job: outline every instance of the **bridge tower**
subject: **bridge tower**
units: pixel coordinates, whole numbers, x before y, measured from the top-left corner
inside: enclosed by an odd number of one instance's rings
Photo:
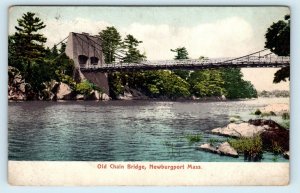
[[[97,72],[82,72],[79,68],[86,67],[94,67],[96,68],[104,65],[104,56],[102,50],[102,42],[99,36],[93,36],[87,33],[81,33],[70,32],[67,41],[65,53],[69,58],[73,59],[75,65],[75,69],[73,75],[74,80],[78,83],[84,80],[88,80],[98,86],[101,87],[106,94],[109,94],[109,88],[107,76],[107,73]]]

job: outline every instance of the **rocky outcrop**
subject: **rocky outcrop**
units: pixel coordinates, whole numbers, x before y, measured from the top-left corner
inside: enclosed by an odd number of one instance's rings
[[[265,130],[269,128],[268,126],[256,126],[249,123],[231,123],[227,125],[228,126],[213,129],[212,128],[211,133],[214,134],[231,137],[252,137],[263,132]]]
[[[289,151],[289,130],[283,129],[276,129],[272,128],[265,131],[260,135],[262,140],[264,149],[267,150],[279,152]]]
[[[211,143],[205,143],[207,144],[203,144],[198,147],[199,150],[202,150],[207,152],[216,153],[217,155],[218,151],[217,148],[210,144]]]
[[[224,127],[220,128],[213,129],[211,132],[214,134],[231,137],[240,138],[250,138],[259,135],[262,141],[263,148],[264,150],[276,153],[281,153],[289,151],[289,131],[274,121],[272,120],[257,119],[255,120],[250,120],[247,122],[237,124],[235,123],[231,123]],[[227,144],[223,144],[225,149],[230,150]],[[218,150],[220,151],[220,146]]]
[[[228,142],[225,142],[221,144],[218,148],[219,154],[233,157],[237,157],[239,156],[236,150],[232,147],[230,145]]]
[[[70,87],[66,84],[64,83],[60,83],[57,89],[56,98],[58,100],[68,100],[72,99],[72,91]]]
[[[86,97],[82,94],[78,94],[75,96],[75,100],[84,100],[85,98]]]
[[[31,88],[30,84],[26,83],[19,71],[19,70],[13,67],[9,66],[8,69],[8,100],[22,101],[34,98],[34,94]]]
[[[120,100],[143,100],[148,99],[148,97],[139,91],[135,89],[130,88],[127,86],[124,87],[124,91],[123,95],[121,95],[117,96],[117,99]]]
[[[249,120],[249,123],[256,126],[261,127],[266,127],[269,129],[264,130],[260,135],[263,142],[264,149],[268,150],[273,151],[275,150],[281,152],[290,150],[289,149],[289,130],[286,129],[274,121],[272,120],[257,119],[255,120]]]
[[[256,126],[262,126],[267,128],[280,129],[286,129],[274,121],[273,120],[259,119],[253,119],[255,120],[250,119],[248,122],[248,123],[253,125]]]
[[[13,67],[9,66],[8,69],[8,74],[9,78],[8,83],[8,100],[19,101],[30,100],[34,99],[35,100],[108,100],[112,99],[105,93],[102,93],[96,90],[92,90],[89,94],[84,95],[82,94],[78,94],[73,90],[71,88],[68,84],[62,82],[58,82],[54,80],[48,82],[44,82],[43,85],[44,89],[35,94],[31,88],[30,84],[26,83],[21,75],[19,70]],[[138,94],[133,94],[136,95]],[[128,97],[130,96],[125,96]]]
[[[238,123],[231,123],[224,127],[216,128],[211,130],[211,133],[224,136],[233,137],[252,137],[256,135],[259,135],[268,130],[271,131],[270,129],[279,129],[283,131],[281,132],[287,132],[287,130],[274,121],[272,120],[257,119],[253,120],[250,119],[248,122]]]
[[[111,98],[105,93],[101,93],[101,100],[106,101],[111,100]]]
[[[51,80],[51,81],[43,83],[43,84],[45,88],[41,92],[41,94],[39,98],[41,100],[56,100],[56,96],[55,93],[57,92],[58,88],[60,85],[60,83],[54,80]]]
[[[215,147],[209,143],[200,145],[198,148],[200,150],[217,154],[226,156],[235,157],[235,158],[239,157],[238,153],[233,147],[232,148],[228,142],[225,142],[219,145],[220,146]]]
[[[100,92],[96,90],[92,90],[89,94],[85,96],[85,100],[100,100],[101,98]]]
[[[283,153],[283,157],[287,159],[291,158],[290,157],[290,155],[289,151],[287,151]]]

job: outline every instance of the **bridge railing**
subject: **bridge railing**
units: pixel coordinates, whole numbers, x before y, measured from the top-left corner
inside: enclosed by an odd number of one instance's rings
[[[265,56],[249,56],[241,58],[235,59],[237,58],[224,58],[202,59],[197,59],[175,60],[165,60],[147,61],[143,61],[135,63],[117,63],[98,65],[90,65],[81,69],[107,69],[105,70],[114,69],[136,69],[141,68],[154,69],[158,67],[161,68],[169,69],[181,67],[199,67],[204,66],[202,67],[213,66],[224,66],[229,65],[239,66],[237,65],[246,66],[251,64],[255,64],[257,66],[261,65],[264,66],[267,64],[289,64],[290,60],[290,57],[282,56],[270,55]]]

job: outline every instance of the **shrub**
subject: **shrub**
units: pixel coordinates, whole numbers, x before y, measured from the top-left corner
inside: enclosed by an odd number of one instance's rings
[[[201,134],[198,134],[194,135],[187,135],[186,137],[188,140],[190,144],[197,142],[199,142],[203,139],[203,135]]]
[[[209,143],[214,146],[218,143],[221,142],[219,139],[214,138],[210,138],[208,141],[208,143]]]
[[[286,112],[282,114],[282,118],[283,120],[287,120],[290,119],[290,114]]]
[[[89,94],[93,89],[93,88],[90,82],[88,81],[83,81],[83,82],[76,84],[75,89],[77,93],[84,94]]]
[[[272,145],[272,152],[276,155],[283,153],[283,149],[277,142],[273,142]]]
[[[263,113],[258,109],[253,113],[256,115],[261,115]]]
[[[228,141],[231,146],[239,152],[245,153],[244,154],[244,156],[245,160],[252,161],[258,161],[262,159],[263,149],[263,145],[261,137],[258,135],[255,136],[250,138],[243,137],[239,139],[232,139]]]

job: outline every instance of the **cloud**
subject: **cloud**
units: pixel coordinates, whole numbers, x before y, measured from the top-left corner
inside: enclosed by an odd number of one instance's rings
[[[260,42],[256,43],[254,33],[251,25],[241,18],[234,17],[232,18],[228,18],[214,23],[200,24],[189,27],[176,27],[164,24],[158,25],[151,25],[136,23],[131,24],[127,27],[121,29],[122,34],[132,34],[144,43],[140,46],[141,50],[146,52],[148,59],[172,59],[175,55],[169,50],[182,46],[186,47],[191,58],[199,58],[200,56],[213,57],[235,57],[248,54],[262,48]]]
[[[55,43],[56,44],[62,40],[69,35],[69,32],[75,32],[80,33],[84,32],[89,33],[95,35],[97,34],[108,26],[110,26],[110,24],[104,21],[92,21],[87,19],[79,18],[75,18],[75,19],[71,21],[51,19],[44,23],[48,26],[42,30],[42,32],[47,38],[47,42],[46,46],[52,47]]]
[[[250,24],[243,19],[238,17],[231,17],[211,23],[198,24],[194,26],[175,27],[175,26],[164,24],[154,25],[138,23],[133,23],[128,26],[119,28],[118,29],[123,37],[130,33],[143,42],[140,46],[140,50],[146,53],[149,60],[164,59],[172,59],[175,55],[169,50],[182,46],[186,47],[189,53],[190,58],[197,58],[201,56],[212,57],[237,57],[262,49],[263,43],[255,39],[255,34]],[[42,31],[48,39],[46,46],[50,47],[64,38],[71,32],[86,32],[92,34],[97,34],[108,26],[112,26],[113,25],[105,21],[94,21],[82,18],[76,18],[73,20],[48,19],[46,23],[47,27]]]

